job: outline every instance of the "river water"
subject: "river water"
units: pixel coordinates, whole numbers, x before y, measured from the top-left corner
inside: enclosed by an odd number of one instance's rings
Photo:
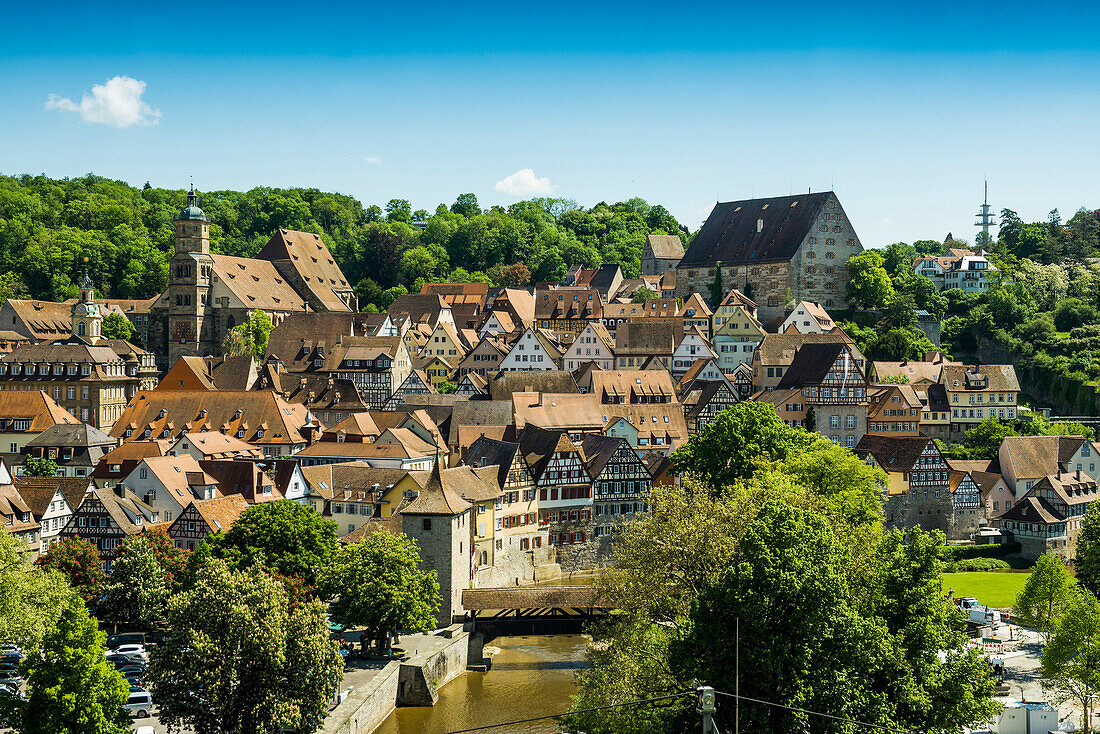
[[[576,691],[575,674],[584,664],[586,641],[581,635],[551,635],[553,636],[497,637],[487,644],[501,650],[494,656],[491,670],[486,673],[469,672],[444,686],[434,707],[403,707],[391,714],[377,730],[375,734],[442,734],[463,729],[565,712],[571,705],[571,695]],[[552,734],[558,730],[554,720],[488,729],[485,734]]]

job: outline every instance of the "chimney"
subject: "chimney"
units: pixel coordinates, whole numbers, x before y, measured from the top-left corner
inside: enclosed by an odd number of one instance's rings
[[[757,231],[758,233],[762,232],[764,221],[762,217],[757,219]]]

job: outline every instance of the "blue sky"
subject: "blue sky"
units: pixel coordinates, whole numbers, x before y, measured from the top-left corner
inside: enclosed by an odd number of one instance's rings
[[[990,202],[1036,220],[1057,206],[1067,218],[1080,206],[1100,207],[1100,73],[1099,9],[1085,3],[1046,3],[1039,12],[1023,3],[754,3],[364,4],[100,4],[60,2],[8,6],[0,27],[0,172],[77,176],[89,171],[138,184],[184,187],[192,176],[199,189],[300,185],[340,191],[374,204],[399,196],[429,210],[470,190],[485,204],[513,202],[524,192],[549,192],[588,204],[637,196],[663,204],[694,230],[715,201],[835,188],[866,246],[955,234],[972,240],[983,178],[990,179]]]

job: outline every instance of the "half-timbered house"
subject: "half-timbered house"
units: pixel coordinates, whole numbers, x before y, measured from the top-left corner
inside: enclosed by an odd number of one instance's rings
[[[216,533],[227,532],[232,525],[249,505],[246,499],[240,495],[235,494],[227,496],[192,501],[169,526],[167,533],[179,549],[194,551],[204,539]]]

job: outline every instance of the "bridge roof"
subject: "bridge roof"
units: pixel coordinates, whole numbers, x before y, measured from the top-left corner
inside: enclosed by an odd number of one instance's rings
[[[591,586],[532,586],[528,587],[513,587],[468,589],[462,590],[462,606],[469,611],[516,609],[585,608],[605,608],[596,597],[596,591]]]

